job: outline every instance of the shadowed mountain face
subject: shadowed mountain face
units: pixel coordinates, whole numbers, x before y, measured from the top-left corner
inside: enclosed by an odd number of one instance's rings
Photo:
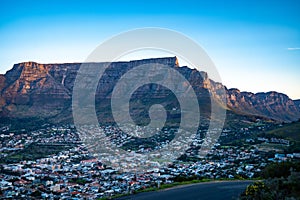
[[[81,65],[80,63],[52,64],[40,64],[33,62],[17,63],[4,75],[0,75],[0,90],[1,94],[0,103],[0,114],[1,118],[26,118],[31,117],[44,118],[52,122],[72,122],[72,92],[76,75]],[[227,105],[222,105],[235,112],[241,114],[257,115],[282,121],[293,121],[300,118],[300,100],[294,101],[284,94],[275,92],[261,93],[254,94],[249,92],[241,92],[237,89],[231,89],[227,90],[222,84],[210,80],[205,72],[201,72],[187,67],[179,67],[178,62],[176,57],[167,58],[147,59],[143,60],[126,62],[116,62],[111,64],[106,71],[103,77],[100,79],[95,98],[96,102],[96,108],[107,107],[110,105],[111,94],[116,83],[120,78],[124,74],[131,69],[142,64],[164,64],[174,68],[178,71],[187,79],[194,89],[200,103],[200,111],[205,114],[209,114],[210,110],[210,95],[212,95],[217,102],[224,97],[227,101]],[[168,92],[160,92],[162,87],[150,85],[141,88],[133,95],[132,102],[139,102],[138,99],[151,98],[146,94],[151,94],[152,99],[165,98],[169,96]],[[112,116],[108,115],[104,112],[97,112],[99,118],[110,121]],[[224,87],[226,92],[225,97],[220,95],[220,91]],[[176,102],[174,101],[173,107],[176,107]],[[97,63],[92,64],[97,65]]]
[[[300,109],[300,99],[298,100],[294,100],[294,102],[295,104],[299,111]]]

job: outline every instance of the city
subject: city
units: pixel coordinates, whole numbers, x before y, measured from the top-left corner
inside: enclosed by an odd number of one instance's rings
[[[247,128],[240,128],[238,134],[251,135],[244,139],[244,143],[250,145],[234,146],[222,145],[222,138],[233,138],[237,132],[224,129],[220,139],[221,143],[217,142],[205,158],[200,158],[194,157],[192,151],[187,151],[184,157],[163,168],[154,167],[144,172],[121,172],[101,162],[101,158],[93,155],[80,140],[73,125],[52,126],[46,123],[43,128],[33,131],[27,131],[23,129],[16,133],[12,132],[8,126],[2,127],[0,136],[1,140],[1,180],[0,184],[1,188],[1,196],[7,198],[25,198],[29,196],[33,198],[54,199],[68,199],[85,198],[90,199],[110,197],[117,195],[123,195],[132,194],[150,188],[158,188],[163,185],[188,180],[220,180],[253,179],[257,178],[268,163],[287,161],[300,160],[300,152],[289,153],[269,152],[264,151],[258,146],[264,143],[275,143],[282,146],[288,146],[290,141],[278,138],[269,139],[262,137],[251,138],[252,132],[262,129],[266,129],[271,125],[258,122],[260,125],[256,127],[252,125]],[[112,125],[103,127],[110,132],[117,130]],[[45,153],[45,156],[34,150],[33,145]],[[51,149],[51,151],[45,151],[42,149]],[[136,152],[142,152],[141,148]]]

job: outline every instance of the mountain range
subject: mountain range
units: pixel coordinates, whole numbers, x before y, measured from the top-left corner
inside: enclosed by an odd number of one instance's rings
[[[53,122],[72,122],[72,92],[76,76],[82,63],[45,64],[41,64],[34,62],[22,62],[24,63],[15,64],[11,70],[7,71],[5,75],[0,75],[0,115],[2,119],[6,118],[15,119],[35,117],[47,119]],[[96,102],[101,106],[108,106],[112,91],[117,80],[129,70],[139,65],[147,63],[152,63],[165,64],[179,71],[192,85],[200,101],[205,102],[207,97],[213,94],[215,100],[223,98],[227,100],[226,105],[221,105],[226,109],[231,112],[241,115],[249,115],[258,116],[278,121],[290,122],[300,119],[300,100],[292,100],[287,95],[273,91],[272,92],[260,93],[242,92],[237,89],[228,89],[223,85],[210,79],[207,73],[198,71],[185,66],[180,67],[176,57],[167,57],[163,58],[155,58],[123,62],[113,62],[106,71],[106,75],[102,77],[99,83],[96,94]],[[225,97],[219,96],[218,89],[225,88]],[[98,113],[102,117],[106,117],[105,113]],[[94,65],[99,65],[102,63],[90,63]],[[148,92],[145,88],[145,95]]]

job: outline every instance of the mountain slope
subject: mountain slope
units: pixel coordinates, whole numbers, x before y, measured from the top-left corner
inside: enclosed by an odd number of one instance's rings
[[[294,100],[294,102],[295,106],[299,109],[297,110],[300,110],[300,99],[298,100]]]
[[[286,138],[300,142],[300,121],[295,122],[286,124],[283,124],[282,127],[278,128],[277,128],[273,130],[268,131],[267,134],[270,134]]]
[[[1,94],[0,103],[0,117],[16,118],[37,117],[46,118],[56,122],[63,121],[72,121],[72,116],[71,109],[72,91],[77,72],[81,64],[79,63],[53,64],[40,64],[33,62],[26,62],[17,64],[4,75],[0,75],[0,90]],[[98,101],[99,106],[105,106],[109,105],[111,94],[115,84],[121,76],[131,69],[141,64],[150,63],[157,63],[166,64],[178,70],[189,81],[196,92],[199,100],[206,105],[201,108],[204,113],[209,111],[210,95],[213,95],[215,100],[226,98],[227,103],[226,107],[236,113],[245,114],[256,115],[283,121],[293,121],[300,118],[300,101],[293,101],[287,96],[283,94],[275,92],[261,93],[254,94],[249,92],[241,92],[237,89],[231,89],[227,90],[223,85],[210,80],[207,74],[187,67],[179,67],[177,57],[170,57],[168,58],[144,59],[144,60],[125,62],[118,62],[112,63],[101,80],[96,93],[96,104]],[[226,89],[226,97],[221,97],[219,91],[222,87]],[[102,117],[106,117],[106,113],[102,113]],[[147,95],[146,89],[142,94]],[[158,90],[158,87],[150,90]]]

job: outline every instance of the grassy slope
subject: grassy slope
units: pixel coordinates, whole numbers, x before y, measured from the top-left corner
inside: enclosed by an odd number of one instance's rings
[[[300,121],[288,124],[284,124],[282,127],[266,132],[269,134],[271,134],[284,137],[285,138],[292,139],[292,140],[300,142]]]

